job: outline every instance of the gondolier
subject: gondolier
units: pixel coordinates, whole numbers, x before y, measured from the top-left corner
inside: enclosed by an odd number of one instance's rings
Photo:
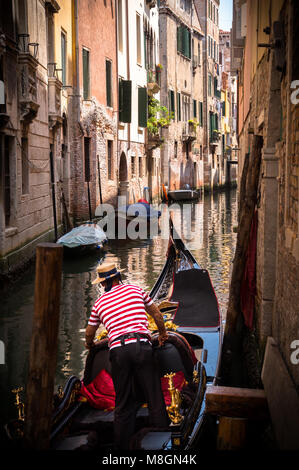
[[[155,367],[153,356],[150,333],[146,313],[152,316],[157,326],[159,333],[159,345],[162,346],[168,337],[164,324],[163,318],[159,310],[145,291],[136,285],[122,283],[120,272],[113,263],[103,263],[97,267],[97,277],[92,284],[100,283],[105,288],[105,292],[94,304],[86,330],[86,347],[91,348],[94,344],[95,333],[100,323],[104,325],[108,333],[113,382],[116,394],[114,426],[116,449],[128,449],[130,439],[134,433],[136,415],[138,404],[134,395],[134,380],[142,388],[145,398],[148,404],[150,425],[157,427],[168,427],[168,417],[161,388],[160,379]]]

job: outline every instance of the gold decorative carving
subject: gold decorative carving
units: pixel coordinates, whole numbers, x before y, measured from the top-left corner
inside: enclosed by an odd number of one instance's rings
[[[179,390],[175,388],[173,382],[173,377],[176,375],[173,372],[168,374],[164,375],[164,377],[168,378],[169,383],[169,387],[168,389],[170,393],[171,397],[171,403],[170,405],[166,407],[169,417],[171,420],[173,424],[180,424],[183,419],[183,417],[180,413],[181,397]]]

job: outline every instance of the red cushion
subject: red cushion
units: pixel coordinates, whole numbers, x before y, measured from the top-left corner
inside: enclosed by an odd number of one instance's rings
[[[95,379],[87,386],[82,383],[80,392],[82,396],[86,398],[91,406],[97,409],[101,409],[106,410],[115,408],[115,392],[112,379],[109,373],[104,369],[102,369]],[[161,386],[164,398],[165,404],[167,406],[171,404],[171,396],[169,390],[169,382],[167,377],[161,377]],[[178,371],[173,378],[174,387],[180,391],[186,383],[183,371]]]
[[[82,382],[80,394],[86,398],[91,406],[97,409],[113,409],[115,406],[115,392],[113,382],[111,377],[109,373],[103,368],[99,374],[96,377],[87,387]]]

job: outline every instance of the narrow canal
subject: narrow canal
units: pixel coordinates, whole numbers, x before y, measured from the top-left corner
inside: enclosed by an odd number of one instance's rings
[[[122,276],[124,281],[136,283],[149,292],[154,284],[164,264],[168,241],[160,234],[154,238],[146,240],[121,240],[110,241],[106,246],[105,252],[82,258],[64,260],[62,285],[59,340],[55,386],[63,385],[70,375],[82,376],[87,352],[84,346],[84,333],[93,303],[98,295],[98,288],[90,283],[95,277],[94,269],[99,260],[103,258],[116,262],[119,267],[125,269]],[[173,214],[174,225],[186,238],[192,230],[193,238],[186,243],[200,265],[208,270],[217,296],[221,313],[224,321],[229,289],[229,280],[236,239],[233,228],[237,223],[237,196],[236,189],[206,196],[198,202],[190,204],[191,224],[183,214],[182,206],[177,207]],[[34,269],[31,269],[7,296],[2,293],[0,309],[0,338],[5,344],[5,364],[0,366],[0,424],[16,416],[12,388],[26,385],[34,300]],[[162,224],[167,216],[167,211],[162,211]]]

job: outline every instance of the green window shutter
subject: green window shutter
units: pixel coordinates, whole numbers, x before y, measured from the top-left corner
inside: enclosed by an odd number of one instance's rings
[[[170,113],[175,113],[175,101],[174,92],[173,90],[169,90],[169,109]],[[175,116],[173,116],[173,119],[175,119]]]
[[[180,26],[178,27],[177,28],[177,51],[182,53],[182,27]]]
[[[188,52],[187,56],[190,60],[191,58],[191,33],[189,29],[188,32],[188,49],[187,53]]]
[[[122,78],[119,82],[119,120],[122,122],[126,123],[130,123],[131,121],[131,114],[132,92],[132,82],[129,80],[122,80]]]
[[[62,76],[62,81],[63,85],[66,85],[66,38],[64,33],[61,33],[61,58]]]
[[[213,128],[213,113],[211,112],[209,112],[209,135],[210,139],[212,138]]]
[[[214,95],[218,94],[217,93],[218,80],[217,77],[214,77]]]
[[[180,121],[181,121],[181,95],[178,91],[177,93],[177,120]]]
[[[191,35],[189,30],[185,27],[183,27],[183,49],[182,53],[187,57],[190,58],[190,49],[191,49],[190,45]]]
[[[143,128],[147,127],[147,123],[148,113],[147,114],[148,108],[147,95],[147,91],[146,87],[142,87],[138,88],[138,126]]]
[[[85,49],[82,50],[83,68],[83,96],[84,100],[86,100],[90,98],[90,80],[89,61],[89,51]]]
[[[203,103],[201,102],[199,102],[199,123],[202,128],[203,125]]]
[[[106,103],[108,107],[111,107],[112,105],[112,76],[111,78],[112,70],[112,65],[110,61],[108,60],[106,60]]]
[[[195,119],[197,116],[197,104],[196,100],[193,100],[193,115]]]

